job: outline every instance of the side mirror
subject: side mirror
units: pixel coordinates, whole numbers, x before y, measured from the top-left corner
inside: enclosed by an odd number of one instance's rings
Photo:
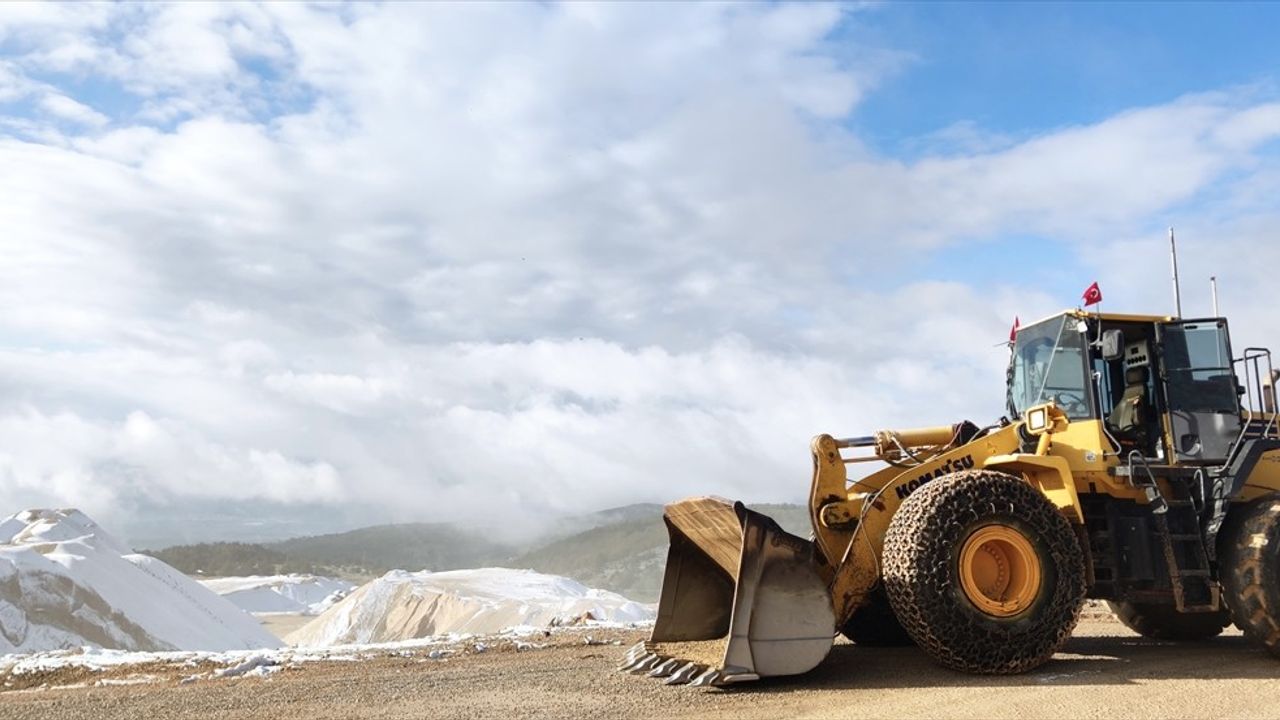
[[[1111,329],[1103,332],[1101,339],[1101,351],[1104,360],[1109,361],[1120,359],[1123,355],[1124,343],[1123,332],[1119,329]]]

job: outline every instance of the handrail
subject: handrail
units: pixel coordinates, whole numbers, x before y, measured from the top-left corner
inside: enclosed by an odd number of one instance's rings
[[[1144,493],[1152,507],[1152,514],[1161,515],[1168,511],[1168,505],[1146,459],[1139,450],[1130,450],[1127,458],[1129,481],[1136,487],[1144,488]],[[1146,474],[1148,483],[1144,485],[1139,485],[1134,482],[1135,474],[1135,458]]]
[[[1242,421],[1240,432],[1233,443],[1221,468],[1225,470],[1233,463],[1241,450],[1245,439],[1253,436],[1250,431],[1256,414],[1267,421],[1256,437],[1268,437],[1277,427],[1277,411],[1274,385],[1268,388],[1262,380],[1262,361],[1266,363],[1266,375],[1269,383],[1274,374],[1270,350],[1266,348],[1250,347],[1245,349],[1241,357],[1232,360],[1233,373],[1236,365],[1241,365],[1244,376],[1242,383],[1244,391],[1244,402],[1241,407]],[[1266,410],[1269,389],[1272,408],[1270,413]]]

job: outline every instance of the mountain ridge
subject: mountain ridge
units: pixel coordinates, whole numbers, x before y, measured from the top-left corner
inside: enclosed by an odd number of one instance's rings
[[[336,576],[354,580],[366,580],[391,570],[440,571],[495,566],[522,568],[571,578],[591,587],[609,590],[641,602],[656,602],[660,590],[668,540],[660,504],[638,503],[562,518],[535,542],[524,545],[488,540],[475,530],[446,523],[400,523],[368,526],[344,532],[297,537],[268,543],[204,543],[144,551],[189,574],[198,574],[206,577],[297,572]],[[804,537],[810,532],[807,508],[798,504],[748,504],[753,509],[773,517],[785,530]]]

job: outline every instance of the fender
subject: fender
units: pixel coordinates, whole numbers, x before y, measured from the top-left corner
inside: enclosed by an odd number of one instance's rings
[[[1234,501],[1249,501],[1280,491],[1280,440],[1260,438],[1245,441],[1245,446],[1230,467],[1228,473],[1232,484],[1226,495]]]
[[[1058,456],[1031,454],[1006,454],[989,457],[983,463],[983,467],[1022,476],[1045,495],[1068,519],[1077,524],[1084,525],[1084,519],[1071,469],[1066,458]]]
[[[837,627],[842,627],[865,601],[868,594],[880,580],[880,560],[884,536],[892,517],[902,502],[920,485],[953,472],[982,466],[991,456],[1017,451],[1020,439],[1013,424],[930,458],[927,462],[907,469],[889,465],[851,484],[847,476],[846,459],[841,456],[838,442],[828,434],[815,437],[811,444],[814,472],[810,498],[810,509],[816,543],[821,550],[819,572],[829,583]]]

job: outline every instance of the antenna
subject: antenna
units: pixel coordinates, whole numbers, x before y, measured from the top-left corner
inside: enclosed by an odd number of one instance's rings
[[[1213,317],[1220,317],[1219,310],[1216,276],[1211,276],[1210,279],[1212,302]]]
[[[1176,251],[1176,247],[1173,227],[1169,227],[1169,238],[1172,262],[1172,276],[1175,305],[1175,315],[1178,319],[1182,317],[1180,297],[1180,292]]]

